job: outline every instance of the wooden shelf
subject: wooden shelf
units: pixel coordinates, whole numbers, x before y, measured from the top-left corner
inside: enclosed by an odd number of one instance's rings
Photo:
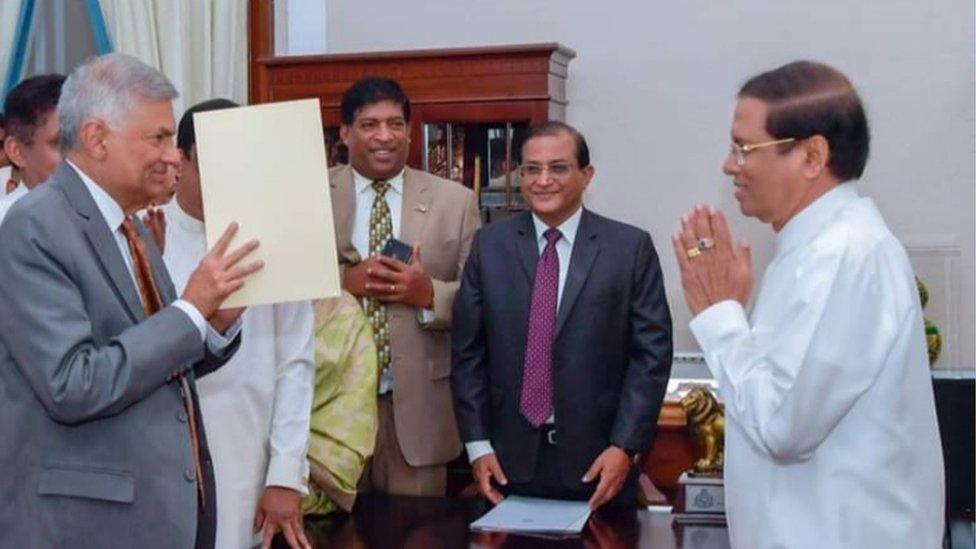
[[[565,118],[567,66],[576,55],[574,51],[558,43],[550,43],[298,56],[275,56],[273,50],[273,0],[249,0],[249,100],[251,104],[317,97],[321,104],[323,124],[327,129],[341,124],[340,104],[342,93],[354,82],[365,76],[385,76],[397,80],[412,101],[411,144],[408,165],[420,169],[422,165],[422,126],[429,122],[474,123],[506,122],[536,124]]]

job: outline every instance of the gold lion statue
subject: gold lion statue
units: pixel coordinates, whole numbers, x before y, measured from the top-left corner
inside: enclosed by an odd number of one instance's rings
[[[687,417],[687,423],[689,431],[696,440],[705,450],[705,456],[697,461],[692,468],[692,474],[713,476],[722,474],[724,463],[724,433],[725,427],[724,408],[717,400],[710,390],[700,385],[692,389],[679,401]]]

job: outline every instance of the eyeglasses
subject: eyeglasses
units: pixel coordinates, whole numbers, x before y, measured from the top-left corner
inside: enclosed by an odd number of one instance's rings
[[[733,141],[731,144],[730,153],[734,156],[737,166],[741,167],[744,166],[746,159],[746,154],[757,149],[777,145],[793,142],[797,138],[786,138],[753,144],[745,144],[741,145]]]
[[[539,178],[547,171],[553,177],[557,179],[562,179],[567,177],[572,171],[575,165],[568,163],[562,162],[558,162],[545,166],[538,164],[525,164],[519,167],[521,178],[527,180],[534,180]]]

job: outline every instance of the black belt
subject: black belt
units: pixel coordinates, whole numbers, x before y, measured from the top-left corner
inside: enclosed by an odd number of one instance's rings
[[[544,441],[551,445],[556,445],[556,430],[554,426],[544,425],[541,430],[541,434]]]

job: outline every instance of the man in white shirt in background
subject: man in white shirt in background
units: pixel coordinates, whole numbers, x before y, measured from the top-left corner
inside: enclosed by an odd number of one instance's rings
[[[307,493],[308,467],[306,457],[309,435],[309,419],[314,380],[313,337],[314,316],[311,303],[302,302],[249,307],[243,315],[242,340],[238,354],[222,368],[198,382],[201,408],[214,465],[217,500],[216,548],[249,548],[258,543],[268,547],[276,531],[280,530],[292,548],[310,547],[303,532],[300,507],[301,497]],[[163,207],[166,217],[164,260],[177,288],[182,288],[193,267],[206,252],[204,223],[193,119],[193,113],[235,107],[235,103],[225,99],[214,99],[192,106],[183,116],[178,126],[177,145],[181,152],[180,182],[176,197]]]
[[[683,216],[681,232],[673,238],[685,295],[694,318],[690,326],[718,383],[726,408],[726,505],[732,546],[742,548],[931,548],[941,546],[944,523],[944,471],[919,298],[907,255],[870,199],[860,197],[852,182],[862,174],[870,148],[867,120],[855,89],[843,74],[823,64],[799,61],[753,77],[740,89],[731,132],[732,148],[722,168],[732,178],[742,213],[771,225],[776,234],[776,252],[765,272],[750,316],[743,310],[752,292],[753,276],[748,243],[733,245],[723,214],[703,205]]]
[[[13,204],[30,190],[48,179],[61,161],[57,107],[65,77],[60,74],[47,74],[26,78],[9,91],[5,99],[3,107],[4,114],[3,129],[0,133],[0,155],[16,169],[16,178],[8,176],[0,180],[0,223]]]

